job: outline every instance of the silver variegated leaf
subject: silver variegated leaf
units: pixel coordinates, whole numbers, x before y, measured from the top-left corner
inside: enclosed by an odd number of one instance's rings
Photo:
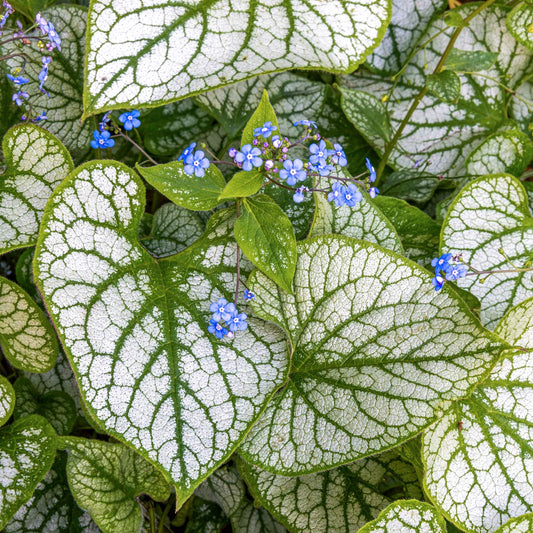
[[[529,513],[520,517],[510,520],[504,525],[498,529],[496,533],[530,533],[533,529],[533,513]]]
[[[507,18],[507,26],[510,32],[519,42],[533,51],[533,32],[531,28],[533,27],[533,7],[529,2],[524,2],[517,5],[509,14]]]
[[[14,409],[15,405],[15,393],[11,384],[4,375],[0,375],[0,426],[4,425],[10,417]]]
[[[292,346],[292,362],[290,376],[283,389],[272,400],[241,446],[239,453],[248,461],[266,470],[285,475],[295,475],[331,468],[386,449],[407,440],[436,419],[438,406],[442,400],[466,396],[491,367],[505,345],[495,336],[482,328],[460,299],[451,293],[435,294],[429,273],[417,265],[391,252],[366,242],[339,236],[321,236],[299,243],[293,295],[278,291],[275,284],[258,271],[253,272],[247,283],[256,296],[253,305],[255,314],[276,323],[287,332]]]

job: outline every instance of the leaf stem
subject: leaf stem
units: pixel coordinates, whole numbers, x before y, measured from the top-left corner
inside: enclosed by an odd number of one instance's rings
[[[165,528],[165,520],[167,517],[169,513],[172,506],[172,498],[169,498],[169,500],[164,509],[159,521],[159,525],[157,533],[163,533],[163,532]]]
[[[119,130],[118,131],[117,135],[124,138],[134,146],[151,162],[155,165],[158,165],[158,162],[151,157],[143,148],[130,137],[122,132],[123,131]]]
[[[234,303],[235,307],[237,307],[239,291],[240,277],[240,261],[241,251],[239,246],[237,242],[237,251],[236,249],[237,257],[237,266],[236,264],[237,271],[236,286],[235,290]],[[236,213],[238,219],[240,212],[240,201],[236,201]]]
[[[375,187],[379,184],[381,177],[392,152],[399,140],[404,129],[425,95],[428,87],[424,85],[416,96],[391,140],[386,144],[384,153],[376,170],[376,174]],[[448,56],[454,47],[455,43],[463,29],[476,16],[497,0],[486,0],[486,2],[478,7],[468,16],[464,19],[465,25],[456,28],[452,34],[446,48],[432,74],[434,75],[441,72]]]
[[[150,502],[148,508],[149,512],[150,528],[151,533],[156,533],[156,527],[154,509],[153,504],[154,503]]]

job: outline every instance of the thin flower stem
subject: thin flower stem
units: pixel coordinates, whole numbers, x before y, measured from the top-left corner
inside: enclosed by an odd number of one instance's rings
[[[118,134],[113,137],[119,136],[124,138],[134,146],[151,162],[155,165],[158,165],[158,162],[151,157],[142,147],[127,135],[125,134],[120,130],[118,130]]]
[[[240,259],[241,251],[239,246],[237,243],[237,251],[236,249],[237,257],[237,266],[236,264],[237,273],[236,286],[235,290],[234,303],[235,307],[237,307],[239,291],[240,275]],[[236,203],[236,215],[238,219],[240,212],[240,203],[238,200]]]
[[[391,140],[386,145],[384,153],[376,170],[376,176],[375,185],[377,188],[384,170],[391,154],[398,142],[404,129],[425,95],[428,87],[424,85],[416,96]],[[464,19],[465,25],[457,27],[452,34],[446,48],[434,70],[433,75],[437,74],[441,72],[448,56],[451,52],[456,42],[464,27],[474,18],[497,0],[486,0],[486,2],[473,11],[469,16]]]
[[[487,274],[488,275],[504,273],[530,272],[533,272],[533,267],[529,268],[519,268],[507,269],[495,270],[489,271],[491,270],[486,270],[482,271],[474,269],[471,267],[474,272],[470,272],[465,274],[465,276],[483,275]]]
[[[43,37],[41,36],[35,37],[37,36],[31,36],[25,35],[18,37],[14,37],[0,41],[0,46],[4,45],[10,42],[16,41],[22,39],[27,39],[41,41]]]
[[[271,182],[281,187],[292,191],[296,191],[296,188],[295,188],[285,185],[282,183],[278,181],[273,179],[267,174],[265,174],[265,177]]]

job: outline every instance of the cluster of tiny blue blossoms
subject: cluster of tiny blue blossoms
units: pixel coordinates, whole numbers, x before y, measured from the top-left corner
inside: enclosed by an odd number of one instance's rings
[[[461,262],[461,255],[454,255],[451,253],[446,253],[432,260],[431,265],[435,270],[435,276],[432,280],[432,283],[436,291],[440,291],[446,281],[453,281],[466,276],[469,268]]]
[[[334,143],[332,149],[317,131],[317,123],[309,120],[301,120],[294,123],[294,126],[303,126],[305,130],[302,136],[295,142],[276,134],[278,127],[270,121],[253,130],[253,141],[238,148],[230,148],[228,154],[236,167],[245,171],[262,170],[270,182],[293,192],[294,203],[303,203],[307,192],[325,192],[329,201],[339,207],[345,205],[351,207],[361,201],[363,196],[357,185],[364,186],[373,199],[380,191],[372,185],[376,178],[376,172],[370,161],[366,158],[366,164],[369,174],[364,181],[359,180],[363,175],[351,179],[336,175],[336,167],[347,167],[348,161],[342,145]],[[210,161],[203,150],[196,150],[196,143],[191,143],[183,152],[177,160],[183,161],[185,174],[203,177],[211,163],[222,163],[218,161]],[[307,161],[289,157],[289,151],[296,146],[307,148],[309,155]],[[334,182],[329,189],[320,188],[323,178],[329,178]],[[304,184],[309,177],[314,177],[314,183]]]
[[[25,31],[20,20],[15,21],[18,29],[8,36],[6,42],[12,41],[29,47],[36,40],[37,46],[41,53],[49,53],[55,50],[61,51],[61,39],[52,22],[46,20],[39,12],[35,19],[34,25]],[[24,60],[22,67],[15,68],[6,76],[14,86],[14,92],[12,96],[12,102],[19,107],[23,106],[30,97],[30,93],[25,90],[25,85],[30,83],[30,79],[24,75],[26,69],[28,57],[21,48],[20,53],[11,54],[10,57],[20,57]],[[42,55],[40,63],[40,70],[37,78],[39,83],[38,88],[43,95],[50,96],[45,86],[49,73],[49,66],[52,61],[52,56]],[[4,35],[4,27],[10,15],[16,12],[8,2],[4,0],[2,3],[3,11],[0,21],[0,35]],[[34,115],[32,107],[30,104],[29,109],[21,118],[22,121],[30,121],[36,123],[46,119],[46,112],[42,111],[40,115]],[[38,37],[32,34],[37,28],[42,34]]]
[[[112,121],[111,112],[106,112],[103,116],[99,124],[99,129],[93,131],[93,140],[91,140],[90,144],[93,149],[98,149],[111,148],[115,145],[115,141],[112,137],[112,133],[122,135],[120,128]],[[118,120],[122,128],[126,131],[130,131],[137,128],[141,125],[141,121],[139,120],[140,112],[134,109],[135,110],[127,111],[119,115]]]
[[[239,312],[235,304],[229,302],[224,298],[220,298],[215,302],[211,303],[210,310],[212,313],[212,317],[209,322],[208,331],[213,334],[220,340],[224,337],[233,338],[235,332],[246,330],[248,326],[247,319],[247,314]],[[254,294],[246,289],[244,296],[244,301],[249,301],[254,298]]]

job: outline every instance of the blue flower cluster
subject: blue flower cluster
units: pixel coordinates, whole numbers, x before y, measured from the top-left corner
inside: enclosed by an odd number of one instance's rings
[[[446,253],[432,260],[431,265],[435,270],[435,276],[432,280],[432,283],[436,291],[440,291],[446,281],[453,281],[466,276],[468,271],[468,267],[460,262],[460,256],[455,256],[451,253]]]
[[[210,310],[213,314],[209,322],[208,331],[213,334],[220,340],[225,336],[232,338],[237,331],[246,330],[248,326],[246,313],[239,313],[236,307],[233,303],[229,303],[225,298],[220,298],[215,302],[211,303]],[[255,297],[249,290],[244,297],[247,301]],[[220,324],[221,320],[224,324]]]
[[[61,51],[61,47],[62,41],[53,24],[45,19],[40,12],[36,14],[35,23],[41,31],[43,36],[48,36],[49,41],[46,45],[47,50],[50,52],[56,48],[59,51]]]
[[[99,130],[94,130],[93,135],[93,139],[90,143],[91,147],[94,149],[112,148],[115,144],[115,142],[111,135],[110,129],[115,131],[115,133],[120,132],[119,128],[114,126],[111,119],[111,112],[107,111],[103,116],[99,124]],[[139,120],[140,112],[137,110],[131,110],[121,114],[118,118],[124,130],[129,131],[140,126],[142,122]]]

